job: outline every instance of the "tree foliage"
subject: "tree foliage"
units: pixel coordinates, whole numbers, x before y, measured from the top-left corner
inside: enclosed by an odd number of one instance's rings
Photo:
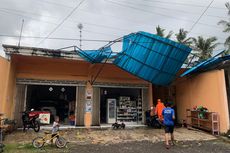
[[[216,47],[218,45],[217,40],[217,38],[215,37],[211,37],[206,39],[201,36],[196,37],[198,38],[192,38],[193,44],[193,48],[195,52],[195,54],[199,57],[198,61],[202,61],[207,59],[211,57],[212,57],[213,51]]]
[[[156,35],[166,38],[169,38],[167,39],[171,38],[171,37],[173,33],[174,32],[170,31],[169,32],[166,36],[165,31],[166,30],[162,28],[158,25],[156,28]]]
[[[224,27],[224,28],[223,32],[228,33],[230,33],[230,18],[228,21],[224,20],[220,20],[218,23],[219,25],[223,25]],[[227,49],[225,53],[223,54],[226,55],[230,54],[230,36],[228,36],[225,41],[225,43],[224,43]],[[228,11],[228,15],[230,16],[230,3],[228,2],[226,3],[225,4],[225,5]]]
[[[181,43],[185,45],[190,46],[192,43],[192,38],[188,37],[190,38],[187,38],[188,32],[189,31],[187,31],[182,28],[178,30],[180,31],[176,34],[175,34],[177,42]]]

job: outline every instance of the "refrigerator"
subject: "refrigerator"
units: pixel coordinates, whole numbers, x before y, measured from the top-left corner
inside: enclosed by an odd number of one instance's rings
[[[116,99],[107,99],[107,123],[115,123],[116,121]]]

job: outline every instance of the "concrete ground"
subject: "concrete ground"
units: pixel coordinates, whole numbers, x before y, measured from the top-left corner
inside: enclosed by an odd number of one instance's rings
[[[48,145],[43,148],[48,152],[76,152],[81,153],[93,152],[98,153],[105,153],[109,152],[114,153],[126,152],[127,153],[140,152],[144,153],[153,152],[175,152],[198,153],[208,152],[212,153],[216,152],[225,153],[230,152],[230,143],[220,140],[216,137],[204,132],[198,131],[189,130],[184,128],[179,128],[175,129],[175,133],[176,145],[170,148],[169,151],[165,148],[164,142],[164,129],[155,129],[145,128],[127,128],[124,130],[100,129],[85,130],[87,129],[68,129],[61,131],[63,135],[69,142],[68,147],[62,150],[58,149],[58,150],[53,146]],[[31,130],[27,131],[28,132],[17,131],[7,136],[4,141],[6,145],[6,149],[8,152],[15,152],[15,149],[7,149],[7,146],[13,148],[17,147],[16,152],[20,152],[20,147],[22,152],[31,152],[38,151],[33,148],[31,144],[33,138],[44,135],[44,131],[37,133]]]

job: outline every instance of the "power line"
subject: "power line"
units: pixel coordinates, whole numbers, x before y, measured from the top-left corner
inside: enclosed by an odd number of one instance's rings
[[[57,23],[48,21],[45,21],[35,18],[24,15],[19,14],[17,13],[9,12],[4,10],[0,10],[0,12],[1,12],[14,15],[19,16],[25,18],[26,18],[40,22],[41,22],[54,25],[59,25]],[[85,32],[98,34],[110,36],[116,36],[118,35],[109,34],[100,32],[96,32],[87,30],[84,30]],[[76,27],[70,26],[68,25],[63,28],[73,29],[76,29]]]
[[[189,6],[196,7],[207,7],[204,5],[200,5],[189,3],[182,3],[176,2],[166,1],[168,2],[157,0],[143,0],[146,1],[150,3],[156,3],[175,5]],[[44,0],[40,1],[42,0],[39,1],[35,0],[37,2],[50,4],[53,5],[51,4],[56,5],[61,7],[72,8],[74,7],[68,6],[66,5],[62,3],[63,4],[54,2],[49,2]],[[218,7],[209,7],[212,8],[217,9],[221,9],[221,10],[224,8]]]
[[[4,11],[3,12],[7,11],[7,14],[9,10],[10,12],[8,13],[13,12],[20,12],[24,14],[27,13],[25,14],[30,14],[42,17],[53,18],[53,19],[57,19],[58,17],[43,15],[42,15],[38,13],[36,13],[25,11],[13,9],[4,8],[0,8],[0,11]],[[73,23],[79,22],[84,23],[84,24],[93,26],[102,27],[115,30],[124,31],[129,31],[129,29],[118,28],[116,27],[104,25],[92,23],[87,22],[83,22],[71,19],[68,20]],[[39,19],[35,19],[31,17],[27,17],[30,18],[31,18],[31,19],[40,21]],[[18,15],[22,16],[26,16],[24,15],[18,14]],[[55,24],[57,23],[47,22],[50,23]],[[48,21],[43,21],[46,22]]]
[[[180,12],[191,14],[195,14],[198,15],[199,14],[200,16],[200,13],[191,12],[178,9],[171,8],[167,7],[158,6],[152,5],[147,5],[142,3],[138,3],[138,4],[137,3],[129,2],[127,3],[126,4],[141,5],[147,7],[152,7],[163,10],[170,10]],[[210,17],[223,19],[223,17],[214,15],[211,15],[207,14],[206,16]],[[122,1],[123,3],[125,2],[123,1]],[[204,5],[203,7],[205,7]]]
[[[14,9],[2,8],[0,8],[0,11],[11,14],[14,14],[15,15],[24,17],[29,18],[33,20],[39,21],[41,22],[41,20],[31,17],[30,17],[16,13],[10,13],[13,12],[23,12],[29,14],[33,14],[39,16],[41,16],[40,14],[31,12],[18,10]],[[101,28],[102,27],[115,30],[124,31],[126,31],[133,32],[127,29],[119,28],[116,27],[103,25],[97,24],[86,22],[82,22],[83,23],[88,25],[97,26]],[[212,27],[214,28],[218,28],[219,30],[219,27],[215,25],[205,24],[207,23],[200,23],[199,21],[198,25],[199,24]],[[56,19],[58,18],[53,16],[49,16],[45,15],[47,16],[42,15],[43,18],[44,17]],[[46,21],[42,21],[43,22],[51,24],[53,24],[57,25],[57,23]],[[76,22],[80,22],[80,21],[75,20],[71,19],[69,19],[73,21],[69,21],[74,23]],[[115,16],[108,15],[111,17],[113,17],[117,19],[121,20],[121,18],[118,18]],[[216,16],[211,16],[209,17],[215,17],[220,18],[222,17]],[[76,27],[71,27],[71,29],[75,28]],[[134,21],[129,20],[133,23]],[[164,8],[161,8],[160,6],[160,9],[164,9]],[[92,13],[87,11],[86,11],[88,13]],[[142,6],[146,6],[148,5],[144,5]],[[182,10],[178,10],[176,11],[180,11]],[[105,15],[109,16],[106,14],[105,14]],[[10,11],[12,12],[7,12]],[[93,14],[95,15],[94,12]],[[208,16],[210,15],[205,15]],[[151,25],[146,25],[149,26]],[[166,9],[167,9],[166,7],[165,10]],[[175,10],[174,8],[173,10]],[[183,10],[182,12],[184,12]],[[135,24],[136,22],[135,20]],[[106,35],[108,35],[107,33]],[[1,10],[2,9],[4,10]]]
[[[76,11],[85,0],[83,0],[75,7],[74,8],[60,23],[45,37],[47,38],[42,39],[37,45],[41,44],[43,42],[48,38],[49,38],[49,36],[55,32],[69,17]]]
[[[8,8],[0,7],[0,10],[3,10],[12,12],[16,12],[20,13],[27,14],[35,15],[41,17],[54,18],[56,19],[57,17],[52,16],[48,15],[42,15],[38,13],[34,12],[26,11],[15,9]]]
[[[50,37],[46,39],[51,40],[56,40],[71,41],[78,41],[81,39],[77,38],[73,38],[57,37]],[[114,42],[114,40],[102,39],[82,39],[82,41],[91,42]],[[47,37],[35,36],[28,36],[22,35],[21,38],[26,39],[43,39]],[[21,36],[16,35],[2,34],[0,34],[0,37],[18,38]],[[150,42],[138,42],[141,43],[152,43]],[[199,33],[196,33],[192,32],[190,33],[197,34],[199,35]],[[223,39],[224,42],[225,38],[219,37],[217,37]],[[210,37],[212,36],[209,35],[204,35]],[[115,42],[119,42],[121,41],[117,41]]]
[[[22,24],[20,32],[19,40],[18,47],[20,47],[21,39],[22,32],[24,23],[24,18],[22,21]]]
[[[203,12],[197,20],[192,26],[189,31],[190,33],[196,25],[200,20],[202,17],[210,7],[214,1],[215,0],[212,0]]]
[[[46,39],[53,40],[65,40],[72,41],[81,40],[78,38],[72,38],[56,37],[50,37]],[[88,41],[103,42],[111,42],[111,40],[95,39],[82,39],[82,41]],[[43,39],[47,37],[32,36],[23,36],[22,34],[21,38],[28,39]],[[0,37],[7,37],[14,38],[18,38],[21,36],[14,35],[0,34]]]
[[[104,0],[107,2],[120,6],[133,9],[144,12],[149,13],[160,16],[163,16],[169,18],[173,18],[186,21],[189,22],[187,21],[191,22],[195,22],[193,20],[189,20],[176,17],[168,15],[163,14],[158,12],[155,12],[143,9],[128,5],[125,5],[128,3],[119,3],[109,0]]]
[[[216,25],[206,24],[208,23],[204,23],[198,22],[200,23],[196,23],[198,24],[212,27],[220,29],[220,27]],[[142,4],[140,4],[144,6],[158,8],[158,6],[154,7],[156,6],[153,6],[149,5],[151,6]],[[195,21],[189,20],[187,21],[194,23],[195,23]],[[130,3],[130,2],[127,4],[131,4],[136,5],[136,3]],[[169,9],[167,8],[161,8],[160,6],[160,9]],[[171,16],[169,17],[176,18],[172,16]],[[126,4],[128,3],[123,3]],[[209,16],[212,17],[214,16]],[[192,14],[194,14],[193,12]],[[197,12],[196,14],[198,14]],[[207,14],[206,16],[208,16]],[[222,17],[221,19],[223,19]],[[180,9],[180,11],[181,11],[181,10]],[[184,12],[184,11],[183,10],[183,12]],[[186,12],[186,11],[185,10],[185,12]],[[188,13],[188,12],[187,11],[187,13]],[[200,13],[199,14],[200,16]],[[216,17],[216,16],[215,15],[215,17]]]
[[[169,1],[165,2],[157,0],[153,0],[149,1],[150,0],[145,0],[143,1],[147,1],[151,3],[160,3],[164,4],[177,5],[188,6],[192,7],[190,6],[195,7],[207,7],[204,5],[200,5],[188,3],[183,3],[175,2],[171,2]],[[222,10],[224,8],[216,7],[209,7],[211,8],[218,9]]]
[[[41,0],[37,1],[39,0],[33,0],[40,3],[44,3],[52,5],[55,5],[61,7],[72,8],[70,9],[75,8],[67,5],[54,2],[44,1],[46,0]]]
[[[155,12],[143,9],[128,5],[125,5],[128,3],[119,3],[109,0],[104,0],[106,1],[113,4],[124,7],[133,9],[135,10],[144,12],[149,13],[160,16],[164,16],[165,17],[173,19],[172,18],[179,20],[189,22],[194,23],[197,21],[185,19],[169,15],[164,14],[157,12]],[[210,26],[217,28],[219,27],[212,25],[204,23],[196,23],[198,24]]]

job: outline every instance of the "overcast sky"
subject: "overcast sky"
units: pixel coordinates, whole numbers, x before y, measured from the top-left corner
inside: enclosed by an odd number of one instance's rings
[[[17,45],[19,38],[17,37],[7,37],[2,35],[19,36],[23,18],[24,20],[24,25],[22,33],[23,36],[54,38],[79,38],[79,30],[77,27],[78,23],[83,23],[83,30],[82,35],[84,39],[109,40],[113,40],[128,34],[132,32],[143,31],[155,33],[155,27],[159,25],[166,29],[174,31],[176,33],[180,27],[190,31],[189,35],[195,37],[199,35],[206,37],[217,36],[218,42],[223,43],[228,35],[222,32],[223,27],[217,24],[221,19],[228,20],[227,10],[225,7],[226,0],[152,0],[0,0],[0,45],[4,44]],[[79,41],[60,40],[46,39],[22,38],[21,42],[21,46],[30,46],[56,49],[68,46],[77,45],[79,46]],[[107,43],[105,42],[88,42],[84,41],[82,48],[85,49],[97,49]],[[0,47],[0,55],[3,55],[3,49]],[[218,49],[223,48],[223,45],[219,45]],[[205,13],[204,12],[210,4],[210,6]]]

